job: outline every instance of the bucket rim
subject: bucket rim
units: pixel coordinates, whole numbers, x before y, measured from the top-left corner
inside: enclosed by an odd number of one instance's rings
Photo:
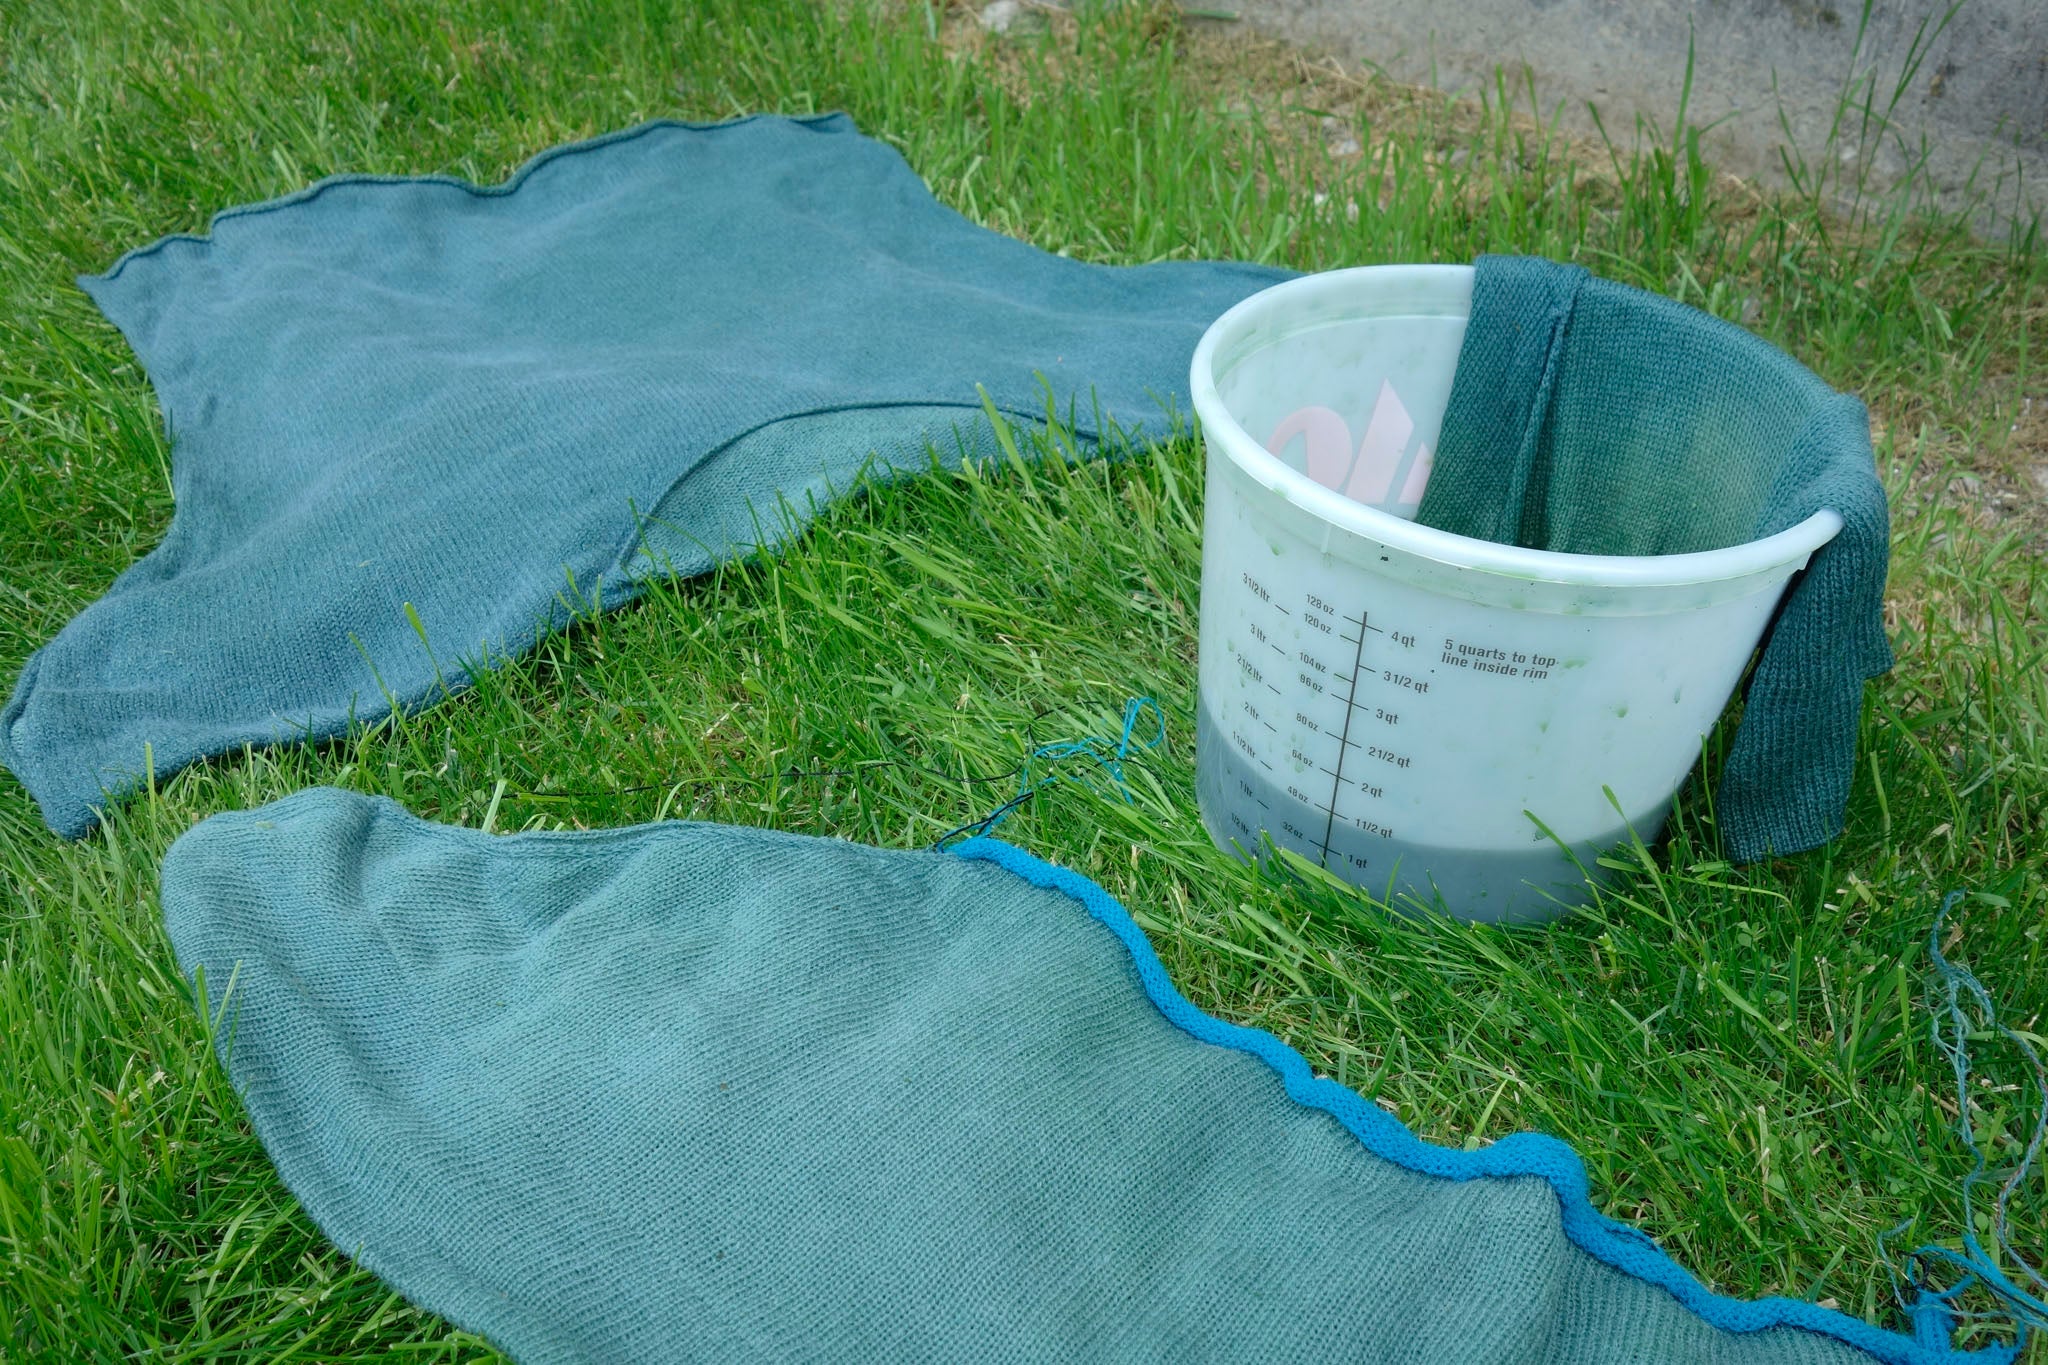
[[[1271,454],[1235,420],[1223,403],[1213,372],[1218,354],[1289,298],[1434,287],[1465,298],[1463,306],[1447,307],[1442,316],[1469,316],[1470,265],[1413,264],[1353,267],[1305,275],[1249,295],[1210,324],[1197,344],[1190,367],[1191,400],[1204,440],[1221,451],[1250,480],[1334,528],[1402,552],[1451,567],[1511,578],[1602,587],[1665,587],[1721,581],[1795,569],[1842,530],[1844,520],[1835,509],[1822,508],[1794,526],[1770,536],[1714,550],[1647,556],[1594,555],[1524,548],[1441,531],[1356,502],[1316,482]],[[1417,316],[1411,293],[1400,316]]]

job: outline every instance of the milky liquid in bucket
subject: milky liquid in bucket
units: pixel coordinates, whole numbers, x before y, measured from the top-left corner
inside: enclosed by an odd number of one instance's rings
[[[1192,390],[1210,450],[1201,608],[1197,799],[1218,844],[1254,854],[1269,840],[1378,895],[1483,920],[1546,919],[1585,899],[1600,854],[1636,835],[1651,840],[1755,647],[1787,580],[1841,524],[1830,512],[1770,540],[1703,554],[1633,559],[1544,553],[1457,537],[1414,524],[1470,309],[1469,267],[1376,267],[1309,277],[1255,295],[1211,327],[1196,354]]]

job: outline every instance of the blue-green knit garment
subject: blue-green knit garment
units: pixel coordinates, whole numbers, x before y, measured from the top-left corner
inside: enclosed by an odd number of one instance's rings
[[[1106,268],[1062,259],[974,225],[937,202],[900,155],[838,115],[694,127],[664,122],[544,154],[495,189],[445,179],[339,178],[276,202],[223,212],[206,238],[168,237],[81,284],[128,339],[154,385],[173,444],[174,521],[163,542],[30,659],[0,720],[0,760],[24,782],[57,832],[83,834],[109,799],[202,758],[275,742],[331,736],[462,684],[483,649],[518,652],[596,594],[616,606],[651,572],[696,573],[764,533],[770,543],[870,468],[927,468],[930,440],[947,457],[989,437],[979,385],[999,411],[1041,421],[1053,405],[1092,440],[1114,423],[1158,435],[1203,329],[1224,310],[1286,272],[1218,262]],[[639,554],[643,529],[663,563]]]
[[[1203,1016],[1177,994],[1129,914],[1089,881],[986,838],[946,853],[894,851],[754,829],[674,822],[601,832],[499,836],[421,822],[387,800],[315,788],[253,811],[214,816],[181,837],[162,864],[162,910],[182,966],[203,977],[226,1065],[282,1178],[333,1242],[414,1302],[490,1339],[524,1364],[639,1361],[1698,1362],[2007,1361],[2009,1351],[1958,1356],[1803,1302],[1716,1298],[1634,1231],[1593,1212],[1582,1166],[1558,1141],[1525,1133],[1471,1153],[1430,1146],[1269,1036]]]
[[[1825,507],[1840,513],[1845,527],[1790,587],[1748,683],[1743,714],[1721,778],[1715,810],[1726,849],[1738,862],[1810,849],[1838,835],[1853,773],[1865,681],[1893,666],[1882,615],[1889,556],[1889,507],[1874,468],[1866,408],[1749,332],[1669,299],[1593,277],[1582,268],[1533,258],[1481,257],[1476,266],[1473,308],[1419,521],[1455,533],[1537,549],[1591,554],[1656,555],[1723,548],[1785,531]]]

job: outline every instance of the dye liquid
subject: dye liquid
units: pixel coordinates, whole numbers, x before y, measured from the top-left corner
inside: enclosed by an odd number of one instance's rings
[[[1418,844],[1400,838],[1388,825],[1346,814],[1340,795],[1316,802],[1297,784],[1279,782],[1211,716],[1206,706],[1199,706],[1197,724],[1197,790],[1205,825],[1218,844],[1254,858],[1262,852],[1267,837],[1400,910],[1441,909],[1462,919],[1492,922],[1544,921],[1591,899],[1588,879],[1601,884],[1614,875],[1596,864],[1601,853],[1630,841],[1626,826],[1570,847],[1572,856],[1533,826],[1529,845],[1518,848],[1461,848]],[[1648,839],[1661,823],[1661,816],[1641,832]]]

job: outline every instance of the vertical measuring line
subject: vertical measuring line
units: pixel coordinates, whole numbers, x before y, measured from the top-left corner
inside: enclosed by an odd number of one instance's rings
[[[1320,865],[1326,868],[1331,839],[1334,831],[1335,809],[1341,789],[1342,771],[1349,746],[1348,733],[1355,709],[1355,696],[1362,659],[1364,637],[1368,630],[1369,611],[1362,611],[1356,623],[1360,633],[1356,639],[1353,669],[1349,679],[1344,719],[1333,777],[1332,793],[1327,808],[1326,830],[1322,842]]]

